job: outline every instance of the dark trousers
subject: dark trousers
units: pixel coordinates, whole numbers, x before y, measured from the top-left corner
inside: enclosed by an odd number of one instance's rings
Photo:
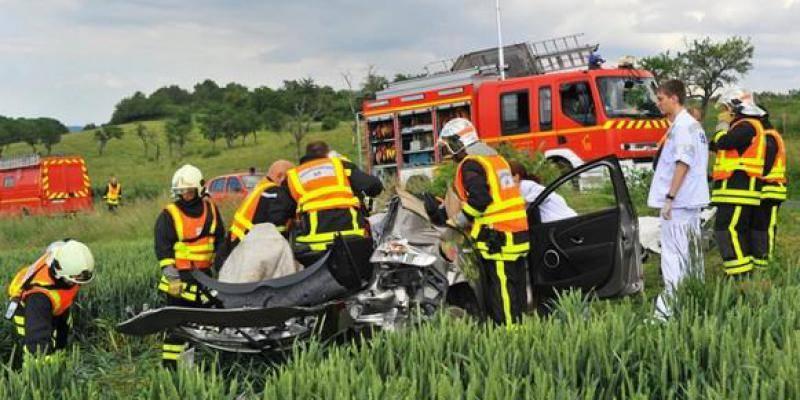
[[[714,226],[715,236],[723,262],[723,268],[726,274],[730,276],[751,272],[754,267],[752,245],[752,233],[754,214],[757,206],[725,204],[717,204],[717,212]]]
[[[524,310],[527,304],[526,275],[526,258],[523,256],[514,261],[503,261],[489,260],[481,258],[482,267],[480,272],[482,277],[485,309],[488,315],[495,323],[510,325],[520,321]]]
[[[190,348],[186,340],[172,332],[167,332],[162,347],[162,362],[164,366],[174,368],[177,364],[178,360],[183,352]],[[165,293],[167,306],[202,308],[208,308],[212,305],[208,302],[203,302],[200,295],[197,296],[197,300],[192,301],[182,298],[177,298]]]
[[[769,262],[773,256],[778,225],[778,214],[781,202],[772,200],[762,200],[761,205],[755,209],[753,219],[751,235],[752,239],[752,246],[753,260],[756,267],[767,267]]]

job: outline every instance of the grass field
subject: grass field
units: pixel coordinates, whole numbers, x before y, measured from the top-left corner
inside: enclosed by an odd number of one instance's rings
[[[129,131],[123,140],[110,143],[103,157],[98,157],[91,137],[85,133],[68,135],[55,151],[84,154],[95,186],[115,172],[124,184],[141,192],[142,197],[125,204],[115,216],[102,210],[69,218],[30,217],[0,221],[0,278],[6,283],[16,269],[34,259],[48,242],[70,235],[90,243],[97,260],[97,280],[81,292],[75,309],[76,336],[70,349],[49,362],[30,363],[20,371],[0,369],[0,399],[239,399],[264,398],[369,399],[468,398],[595,399],[599,398],[674,399],[767,399],[800,398],[800,282],[799,255],[792,246],[800,240],[800,211],[783,208],[777,261],[770,269],[750,281],[734,282],[722,279],[716,250],[706,256],[706,280],[685,285],[676,317],[663,326],[644,323],[652,311],[652,298],[661,288],[657,256],[646,264],[646,293],[618,301],[588,302],[576,294],[567,295],[551,318],[528,317],[518,329],[508,330],[445,317],[414,330],[383,334],[369,342],[324,348],[315,342],[301,349],[286,363],[272,367],[257,358],[219,359],[212,353],[203,353],[200,366],[172,373],[161,368],[158,337],[134,338],[118,335],[112,327],[125,317],[125,307],[161,304],[155,288],[159,272],[152,248],[151,232],[155,217],[165,202],[170,177],[178,162],[147,160],[137,139]],[[255,165],[262,168],[278,156],[294,154],[285,134],[261,132],[256,145],[252,141],[228,151],[219,143],[220,155],[204,158],[205,142],[193,135],[184,161],[195,163],[209,176]],[[344,123],[334,132],[315,132],[345,154],[353,155],[348,127]],[[0,328],[0,357],[8,360],[16,342],[9,322]],[[800,151],[795,140],[789,139],[792,157]],[[147,125],[161,133],[160,123],[152,122]],[[13,152],[25,152],[24,147],[14,147]]]

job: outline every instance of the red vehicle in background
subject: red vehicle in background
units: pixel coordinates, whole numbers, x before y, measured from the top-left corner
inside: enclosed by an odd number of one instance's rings
[[[93,210],[91,186],[85,162],[80,156],[64,156],[42,157],[33,155],[0,160],[0,215],[68,213]]]
[[[252,174],[248,172],[235,173],[218,176],[208,181],[205,186],[206,191],[214,201],[240,201],[264,178],[264,174]]]
[[[519,149],[541,151],[546,158],[567,169],[575,168],[591,160],[610,155],[616,155],[623,165],[650,167],[659,141],[666,131],[667,122],[656,106],[656,83],[651,73],[633,68],[633,61],[622,62],[615,68],[607,69],[592,61],[597,45],[581,45],[577,35],[539,42],[522,43],[504,47],[507,79],[501,80],[497,72],[497,49],[488,49],[462,55],[445,71],[410,80],[397,82],[376,94],[376,100],[363,103],[363,114],[366,120],[366,139],[362,150],[366,156],[368,169],[376,176],[398,176],[402,182],[414,174],[431,175],[434,166],[442,160],[443,155],[437,145],[438,133],[446,121],[456,117],[470,118],[475,125],[482,140],[490,144],[508,143]]]

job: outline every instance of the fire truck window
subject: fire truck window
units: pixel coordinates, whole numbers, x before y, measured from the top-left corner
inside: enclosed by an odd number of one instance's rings
[[[539,88],[539,131],[547,131],[552,129],[552,98],[551,87],[545,87]]]
[[[234,177],[229,177],[227,183],[227,191],[230,192],[240,192],[242,191],[242,187],[241,183],[238,178]]]
[[[224,191],[225,180],[223,179],[215,179],[210,185],[210,192],[214,192],[215,193]]]
[[[571,119],[585,126],[596,125],[595,108],[594,102],[587,82],[578,82],[576,83],[570,83],[561,85],[560,91],[562,112]]]
[[[7,188],[13,187],[15,183],[14,177],[12,176],[7,176],[4,178],[3,185],[6,189]]]
[[[530,131],[529,100],[529,92],[526,90],[521,92],[506,93],[501,95],[501,125],[502,134],[506,135],[522,133],[526,133]]]

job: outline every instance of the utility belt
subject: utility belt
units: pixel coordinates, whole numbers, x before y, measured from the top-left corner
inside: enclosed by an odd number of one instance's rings
[[[479,229],[478,233],[474,238],[476,247],[481,253],[484,258],[491,259],[515,260],[520,256],[525,254],[530,250],[529,235],[528,231],[514,232],[503,232],[484,226]]]

